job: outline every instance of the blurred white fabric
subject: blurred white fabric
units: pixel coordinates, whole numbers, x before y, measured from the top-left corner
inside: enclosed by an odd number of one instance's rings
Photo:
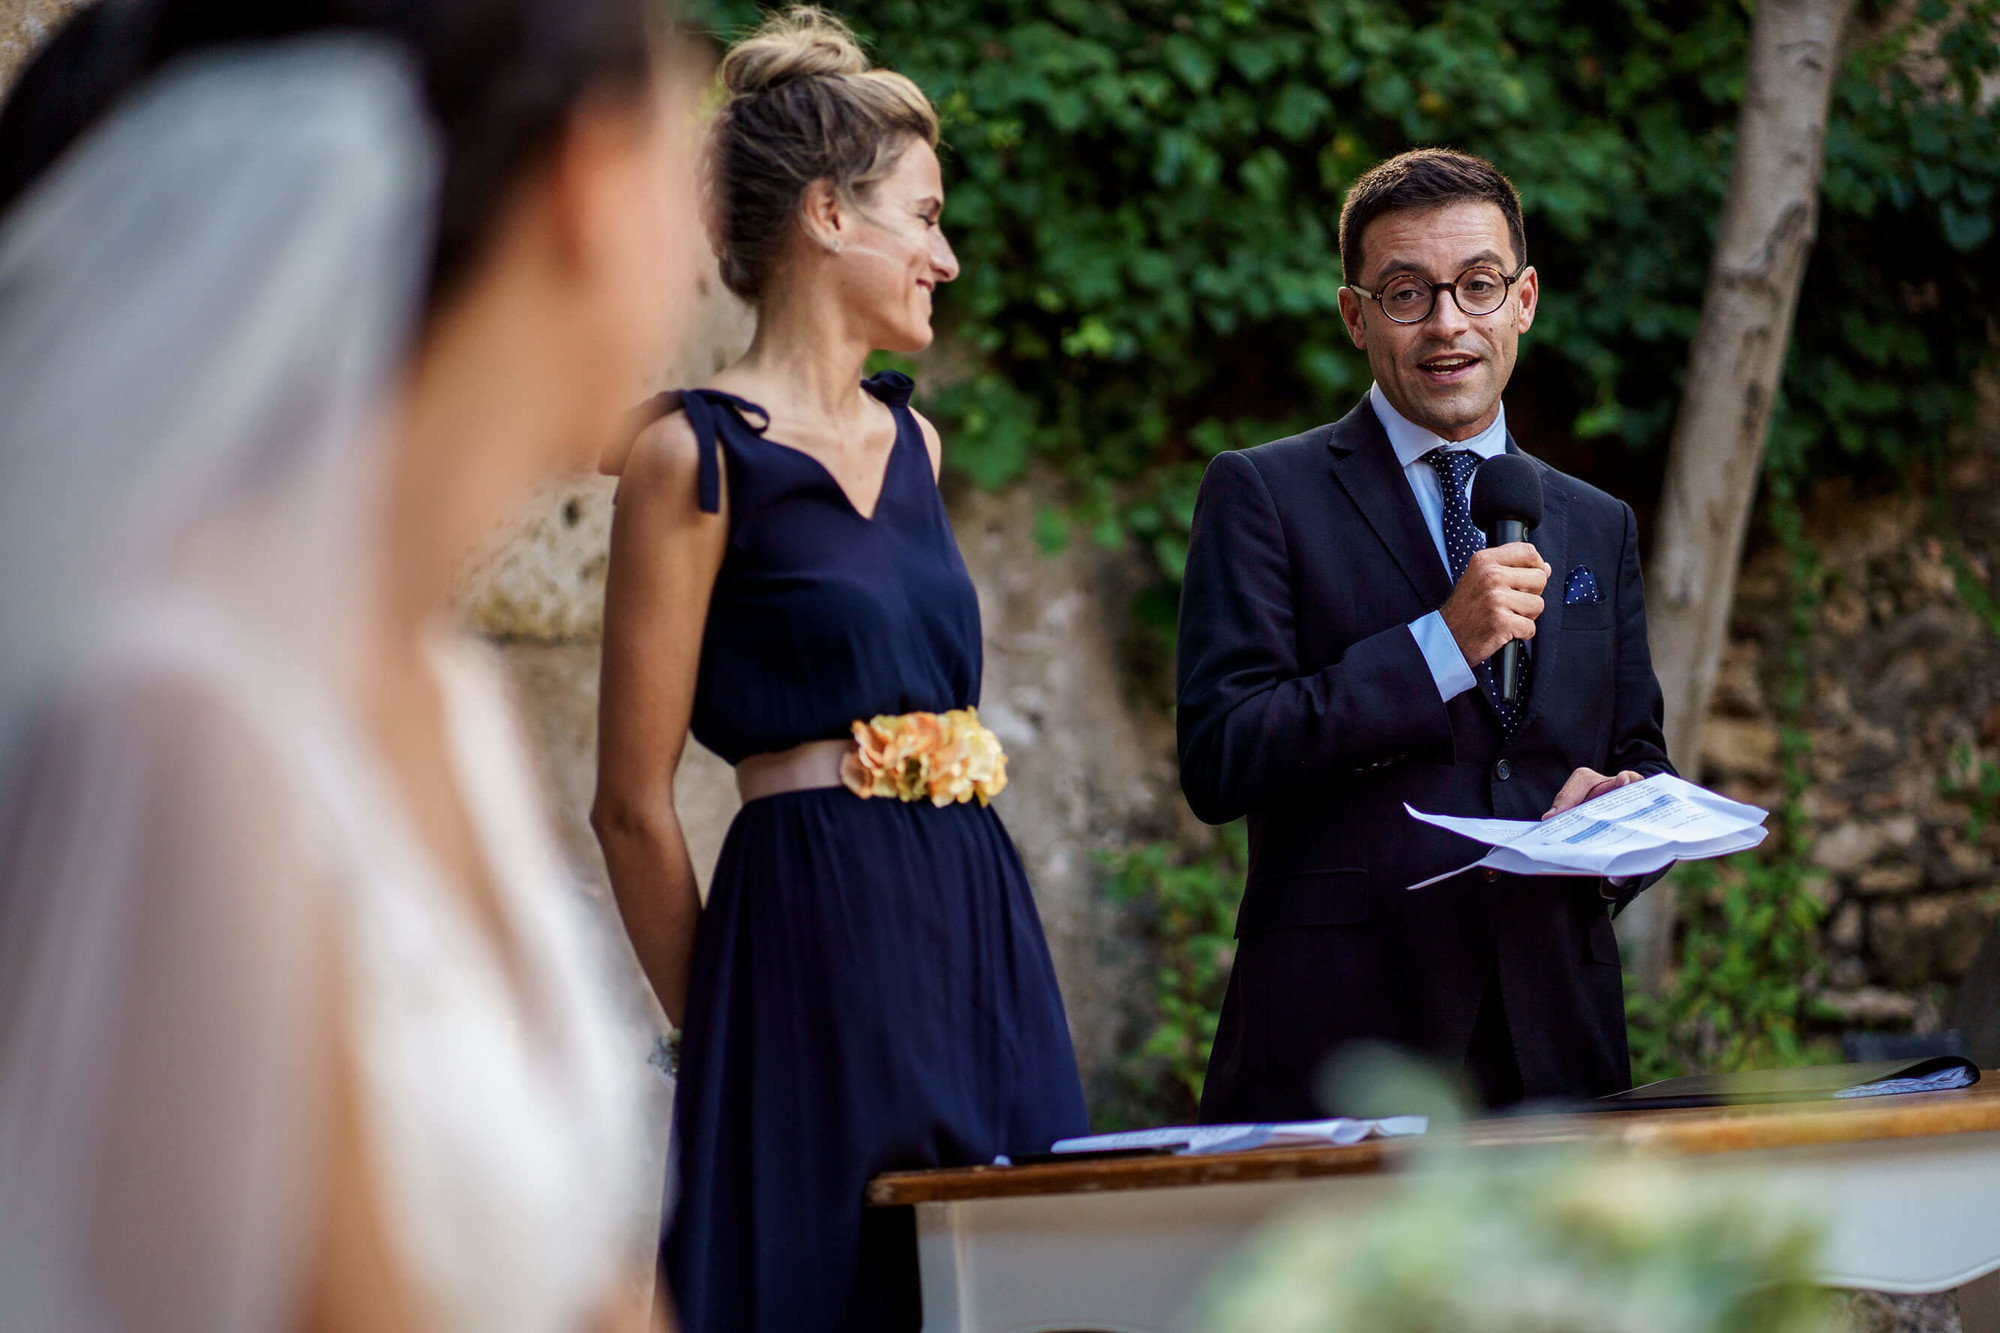
[[[349,700],[382,455],[380,428],[420,315],[438,162],[412,75],[392,50],[356,39],[318,39],[192,60],[162,72],[75,147],[0,224],[0,994],[0,1332],[248,1333],[297,1325],[326,1181],[330,1042],[351,1043],[375,1189],[395,1258],[435,1328],[493,1331],[575,1329],[606,1292],[640,1211],[642,1052],[627,1045],[550,836],[498,681],[464,643],[435,646],[456,778],[484,848],[519,968],[511,970],[417,835]]]

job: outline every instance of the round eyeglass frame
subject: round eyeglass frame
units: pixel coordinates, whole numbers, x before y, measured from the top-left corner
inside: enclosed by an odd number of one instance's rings
[[[1385,317],[1392,322],[1405,326],[1420,324],[1428,320],[1435,311],[1439,293],[1448,291],[1455,305],[1469,318],[1483,318],[1498,312],[1506,303],[1512,287],[1525,273],[1528,266],[1524,263],[1511,275],[1504,274],[1491,264],[1472,264],[1448,282],[1432,283],[1414,274],[1395,274],[1391,280],[1409,277],[1429,288],[1430,299],[1421,314],[1411,319],[1400,319],[1388,310],[1380,290],[1372,291],[1357,284],[1347,283],[1349,288],[1364,297],[1375,300]],[[1491,309],[1476,312],[1467,310],[1458,294],[1458,285],[1471,273],[1478,270],[1489,271],[1501,277],[1503,284],[1502,296]]]

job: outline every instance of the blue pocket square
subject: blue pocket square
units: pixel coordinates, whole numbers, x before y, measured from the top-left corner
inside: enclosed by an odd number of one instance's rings
[[[1603,595],[1589,566],[1578,565],[1569,571],[1564,586],[1564,605],[1570,605],[1602,602]]]

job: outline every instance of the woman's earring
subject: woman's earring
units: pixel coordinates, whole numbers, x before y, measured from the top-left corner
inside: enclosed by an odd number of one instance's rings
[[[827,248],[831,254],[839,254],[842,249],[842,242],[837,238],[832,238],[827,243]]]

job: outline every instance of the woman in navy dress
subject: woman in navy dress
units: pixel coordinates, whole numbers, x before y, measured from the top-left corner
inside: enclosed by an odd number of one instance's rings
[[[909,405],[911,381],[895,372],[860,378],[870,351],[928,346],[931,292],[958,272],[938,224],[943,202],[933,109],[908,79],[870,67],[843,26],[813,11],[792,11],[732,50],[721,68],[728,94],[710,144],[715,239],[725,282],[758,306],[752,347],[708,387],[670,396],[623,461],[608,590],[596,823],[626,924],[663,1006],[683,1030],[676,1112],[676,1215],[663,1247],[664,1268],[687,1332],[915,1329],[914,1240],[907,1213],[867,1214],[865,1182],[882,1170],[981,1162],[1088,1130],[1075,1061],[1039,917],[1009,835],[983,799],[1005,781],[986,734],[966,714],[980,695],[979,608],[937,490],[938,435]],[[673,778],[688,732],[736,767],[745,803],[731,828],[703,908],[673,807]],[[943,714],[963,744],[935,747],[917,800],[895,747],[938,733]]]

